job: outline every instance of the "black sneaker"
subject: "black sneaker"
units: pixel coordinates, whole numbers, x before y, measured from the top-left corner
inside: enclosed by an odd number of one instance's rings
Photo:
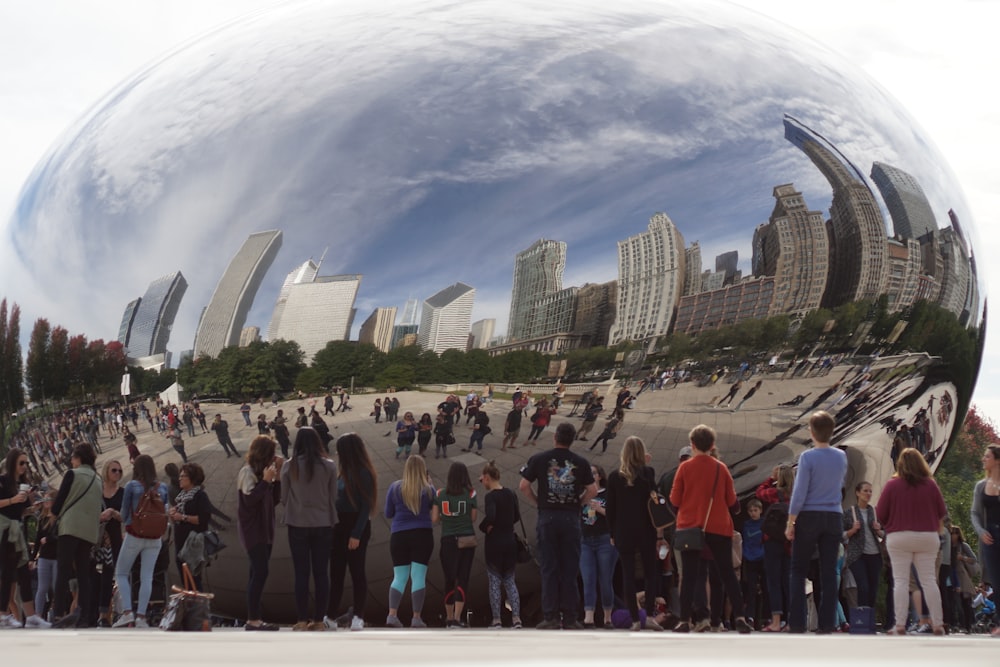
[[[689,623],[685,622],[680,622],[673,628],[673,632],[678,633],[689,633],[691,630]]]
[[[563,624],[563,630],[581,630],[585,629],[583,624],[579,621],[574,621]]]
[[[556,630],[561,629],[561,622],[557,619],[548,619],[544,620],[536,626],[536,629],[541,630]]]
[[[735,622],[735,628],[739,634],[748,634],[752,632],[752,627],[746,620],[742,618],[738,618]]]

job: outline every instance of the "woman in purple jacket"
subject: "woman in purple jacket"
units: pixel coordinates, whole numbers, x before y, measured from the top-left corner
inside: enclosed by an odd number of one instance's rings
[[[269,572],[269,563],[275,535],[275,508],[280,500],[279,470],[284,461],[275,455],[276,442],[268,436],[259,436],[252,441],[246,457],[246,463],[238,473],[238,530],[241,543],[247,552],[250,562],[247,592],[248,620],[244,629],[248,631],[277,631],[278,625],[264,622],[261,617],[261,598]]]

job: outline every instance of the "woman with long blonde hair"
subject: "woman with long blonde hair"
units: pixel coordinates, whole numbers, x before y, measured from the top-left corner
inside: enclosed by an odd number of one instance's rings
[[[425,597],[427,568],[433,549],[433,537],[431,512],[435,490],[431,484],[424,459],[419,455],[412,455],[406,460],[402,479],[394,482],[387,491],[384,514],[391,522],[390,551],[393,563],[393,578],[389,592],[389,608],[386,625],[390,627],[404,627],[398,616],[398,607],[406,588],[407,581],[412,578],[411,593],[413,613],[410,627],[417,628],[427,627],[420,615]]]
[[[914,448],[906,448],[898,456],[896,474],[883,487],[876,509],[876,515],[886,534],[885,542],[890,559],[894,582],[893,594],[896,625],[888,634],[905,634],[905,622],[909,609],[909,588],[911,564],[914,568],[932,620],[934,634],[944,635],[942,598],[937,584],[935,563],[940,547],[939,535],[946,512],[943,497],[922,454]]]
[[[663,542],[663,533],[655,529],[648,517],[647,504],[651,493],[656,487],[654,470],[647,465],[647,453],[643,440],[636,436],[630,436],[624,442],[620,456],[620,469],[612,472],[608,477],[606,515],[611,532],[612,540],[620,556],[623,595],[631,615],[633,631],[643,628],[662,631],[662,627],[654,620],[658,578],[660,568],[657,562],[658,545]],[[645,623],[640,621],[635,586],[635,563],[637,555],[641,558],[645,580]]]

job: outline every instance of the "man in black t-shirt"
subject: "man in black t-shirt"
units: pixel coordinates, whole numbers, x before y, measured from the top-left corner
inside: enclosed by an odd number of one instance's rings
[[[597,486],[588,461],[569,449],[576,435],[572,424],[562,423],[555,429],[553,449],[533,455],[521,470],[520,492],[538,507],[536,534],[542,581],[542,604],[544,619],[537,629],[583,629],[577,619],[578,597],[576,582],[579,571],[582,533],[581,522],[581,508],[597,495]],[[532,487],[532,482],[537,482],[537,493]]]
[[[445,400],[437,406],[438,413],[443,414],[448,422],[454,425],[461,410],[461,405],[458,401],[457,397],[453,395],[449,395]]]

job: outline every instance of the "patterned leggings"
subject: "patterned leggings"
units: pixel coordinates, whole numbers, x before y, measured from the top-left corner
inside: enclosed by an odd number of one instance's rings
[[[515,582],[513,571],[503,576],[488,570],[489,594],[491,608],[494,620],[501,619],[501,605],[502,601],[501,590],[501,585],[506,592],[508,601],[514,618],[520,618],[520,600],[518,591]]]

